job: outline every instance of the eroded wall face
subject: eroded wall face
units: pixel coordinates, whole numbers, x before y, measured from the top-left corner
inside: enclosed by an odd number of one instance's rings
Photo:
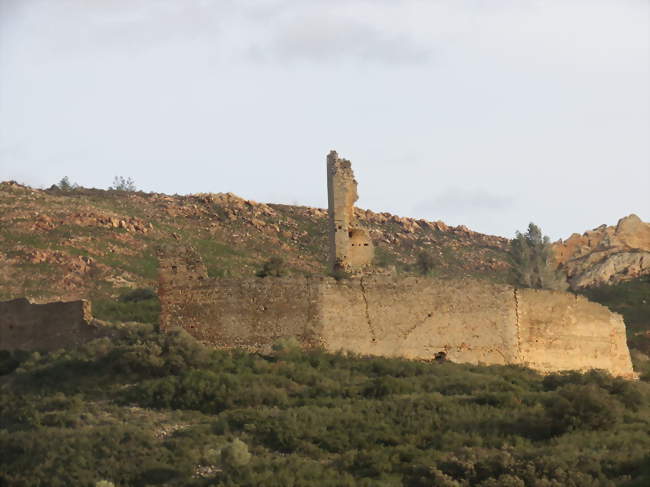
[[[265,350],[280,338],[294,336],[306,346],[322,346],[329,351],[347,350],[360,354],[403,357],[415,359],[433,359],[442,351],[451,361],[478,364],[521,364],[543,372],[595,368],[604,369],[615,375],[631,378],[633,374],[622,318],[603,307],[572,294],[547,291],[517,290],[508,286],[473,280],[438,280],[411,277],[370,276],[339,281],[329,278],[309,278],[305,277],[195,280],[177,285],[172,277],[161,288],[162,328],[180,326],[203,342],[223,347],[241,347],[253,350]]]
[[[304,278],[253,278],[249,279],[213,279],[204,284],[196,283],[192,289],[184,286],[167,287],[161,297],[161,304],[164,311],[160,326],[164,329],[182,327],[199,340],[220,346],[245,348],[258,350],[267,348],[280,338],[292,336],[306,344],[312,344],[318,342],[319,308],[319,281]]]
[[[519,322],[519,331],[521,338],[521,361],[532,368],[545,372],[568,370],[604,369],[615,375],[632,377],[632,366],[626,340],[625,324],[621,316],[611,312],[605,307],[589,301],[583,297],[567,293],[526,289],[517,290]]]
[[[76,346],[98,337],[107,335],[101,327],[91,326],[92,318],[90,303],[86,301],[62,302],[43,304],[32,304],[25,298],[0,303],[0,350],[39,350],[50,351],[72,346]]]
[[[331,269],[338,268],[346,270],[353,270],[371,264],[374,257],[374,247],[367,231],[356,224],[354,213],[354,203],[358,200],[357,185],[352,169],[350,161],[340,158],[335,151],[331,151],[327,158],[328,204],[329,261]]]
[[[473,281],[438,281],[420,278],[394,278],[382,276],[338,282],[329,281],[323,284],[323,337],[327,349],[334,351],[341,349],[372,355],[397,356],[418,359],[433,359],[438,352],[445,352],[450,360],[459,362],[501,364],[517,362],[517,340],[514,326],[515,312],[512,288]]]

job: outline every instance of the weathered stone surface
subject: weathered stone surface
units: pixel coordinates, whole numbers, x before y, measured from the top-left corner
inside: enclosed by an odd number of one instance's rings
[[[543,372],[574,369],[583,370],[594,368],[604,369],[615,375],[632,378],[633,374],[622,318],[601,306],[569,293],[523,290],[471,279],[439,280],[374,275],[341,281],[323,277],[315,278],[188,279],[168,276],[161,279],[162,329],[180,326],[202,341],[222,347],[241,347],[257,350],[268,348],[277,338],[294,336],[306,346],[322,346],[329,351],[346,350],[362,354],[433,360],[438,352],[445,352],[450,361],[491,364],[522,364]]]
[[[520,342],[521,363],[543,372],[552,372],[570,369],[604,369],[615,375],[629,377],[633,376],[630,354],[627,346],[625,325],[622,316],[611,312],[605,307],[589,301],[584,297],[562,292],[520,289],[516,291],[517,305],[517,326]]]
[[[367,230],[357,224],[354,205],[358,198],[356,181],[352,170],[350,161],[339,158],[335,151],[331,151],[327,157],[329,245],[330,249],[329,254],[330,268],[354,271],[370,265],[374,257],[374,247]]]
[[[50,351],[82,344],[92,339],[111,335],[111,330],[107,327],[92,319],[90,302],[84,300],[69,302],[58,302],[42,304],[33,304],[28,299],[22,298],[10,301],[0,302],[0,350],[37,350]]]
[[[592,286],[616,283],[650,273],[650,223],[645,223],[637,216],[632,214],[619,220],[615,227],[603,225],[581,235],[573,234],[569,239],[555,243],[553,247],[556,259],[561,268],[567,273],[571,286],[575,289]]]

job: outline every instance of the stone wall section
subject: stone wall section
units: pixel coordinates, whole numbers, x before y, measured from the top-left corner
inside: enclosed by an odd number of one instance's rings
[[[537,370],[551,372],[573,369],[583,370],[594,369],[605,369],[616,375],[632,376],[632,367],[629,350],[627,346],[625,325],[622,317],[599,304],[591,302],[583,297],[568,293],[527,289],[517,289],[519,321],[518,327],[521,338],[521,362]]]
[[[101,325],[92,318],[91,305],[89,301],[58,302],[43,304],[33,304],[27,299],[21,298],[12,301],[0,302],[0,350],[35,350],[50,351],[73,346],[77,346],[96,338],[110,335],[110,330],[106,327]]]
[[[520,364],[541,371],[604,369],[617,376],[634,377],[625,337],[625,327],[621,317],[602,306],[569,293],[515,289],[509,286],[470,279],[451,280],[376,275],[343,280],[321,277],[256,278],[244,279],[205,279],[175,284],[173,279],[161,279],[162,328],[182,327],[201,341],[221,347],[241,347],[251,350],[267,350],[280,338],[295,337],[305,346],[321,346],[332,352],[342,350],[367,355],[390,356],[430,360],[443,351],[451,361],[478,364]]]
[[[517,340],[514,326],[515,310],[511,287],[480,282],[472,280],[434,280],[414,277],[400,278],[385,276],[372,276],[340,282],[326,281],[323,285],[323,334],[325,347],[330,350],[345,349],[368,355],[397,356],[416,359],[433,359],[438,352],[444,352],[449,359],[458,362],[504,364],[518,362]]]
[[[285,337],[295,337],[306,345],[319,343],[317,326],[319,322],[319,282],[313,279],[301,278],[252,278],[248,279],[216,279],[189,289],[184,286],[167,287],[161,295],[161,304],[164,312],[161,319],[161,328],[165,330],[180,326],[203,342],[226,347],[239,347],[256,350],[263,350],[279,339]]]

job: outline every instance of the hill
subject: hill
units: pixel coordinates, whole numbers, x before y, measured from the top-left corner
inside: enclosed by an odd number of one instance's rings
[[[327,253],[326,210],[306,207],[257,203],[242,199],[232,194],[201,194],[184,196],[81,188],[65,191],[57,189],[39,190],[12,183],[0,183],[0,300],[27,296],[37,301],[88,298],[99,300],[114,298],[127,289],[155,287],[157,276],[156,250],[161,246],[180,243],[194,247],[206,263],[210,276],[250,276],[256,273],[264,261],[273,256],[283,257],[292,273],[317,274],[326,272]],[[442,222],[430,222],[357,209],[359,220],[368,228],[377,247],[377,266],[405,271],[414,265],[418,254],[423,251],[432,254],[438,274],[477,276],[505,282],[507,278],[507,239],[473,232],[464,227],[449,227]]]

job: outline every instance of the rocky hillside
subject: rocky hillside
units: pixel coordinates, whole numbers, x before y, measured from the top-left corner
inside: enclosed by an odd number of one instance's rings
[[[77,188],[69,191],[35,189],[10,182],[0,184],[0,300],[26,296],[36,301],[83,298],[102,299],[114,297],[128,288],[155,287],[157,278],[156,250],[161,246],[172,244],[192,245],[203,258],[211,276],[252,276],[269,257],[278,256],[285,260],[291,272],[307,274],[325,273],[327,259],[326,210],[306,207],[257,203],[229,194],[200,194],[184,196]],[[508,276],[507,239],[476,233],[462,226],[450,227],[441,222],[431,222],[357,209],[359,219],[369,230],[377,248],[376,263],[379,268],[403,272],[411,270],[419,253],[425,251],[434,256],[436,272],[441,275],[474,275],[502,281]]]
[[[0,183],[0,300],[26,296],[37,302],[58,299],[110,299],[130,288],[155,287],[157,280],[157,250],[160,246],[191,245],[203,258],[211,276],[253,276],[271,256],[283,257],[291,273],[320,274],[326,272],[327,248],[326,209],[258,203],[230,194],[198,194],[186,196],[79,188],[67,191],[56,189],[40,190],[10,182]],[[474,232],[463,226],[451,227],[440,221],[434,222],[357,209],[357,216],[376,243],[376,268],[392,272],[413,272],[418,254],[425,252],[432,256],[436,274],[443,276],[475,276],[503,282],[508,276],[507,239]],[[650,225],[631,215],[620,220],[615,227],[606,225],[554,244],[559,265],[566,271],[574,289],[619,282],[650,273]]]
[[[602,225],[581,235],[575,233],[565,241],[560,241],[554,244],[555,256],[560,266],[567,274],[572,288],[576,289],[607,284],[614,284],[636,278],[643,275],[650,274],[650,223],[645,223],[637,216],[633,214],[619,220],[616,226],[610,226]]]

